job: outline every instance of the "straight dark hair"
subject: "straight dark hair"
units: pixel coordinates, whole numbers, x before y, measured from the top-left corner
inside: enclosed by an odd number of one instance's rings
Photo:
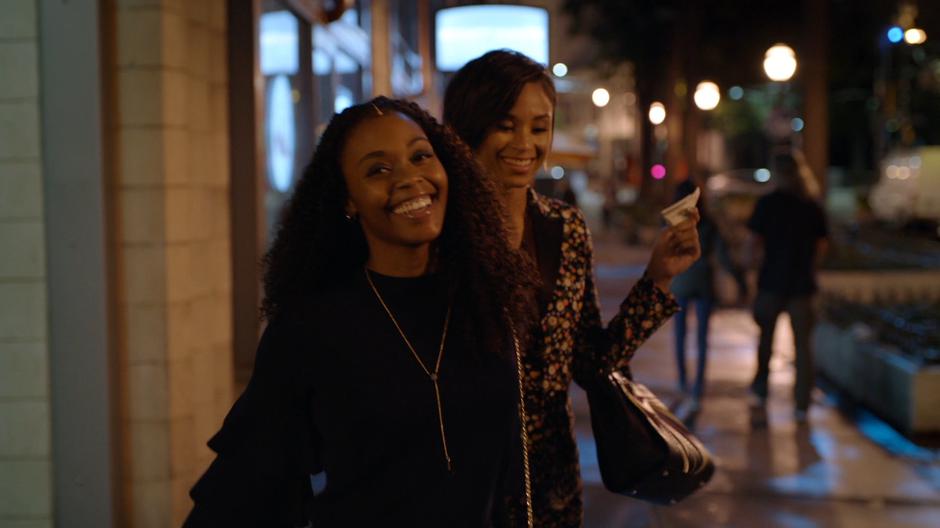
[[[555,107],[557,98],[555,86],[545,67],[524,54],[509,50],[493,50],[469,62],[456,72],[446,88],[444,102],[444,121],[473,149],[478,148],[491,127],[507,116],[525,85],[532,82],[540,84]]]

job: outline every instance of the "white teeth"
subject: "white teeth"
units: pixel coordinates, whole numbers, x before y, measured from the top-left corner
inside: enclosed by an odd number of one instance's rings
[[[427,195],[423,195],[403,202],[394,208],[393,212],[397,214],[405,214],[431,206],[432,199]]]
[[[503,160],[509,164],[515,166],[524,167],[530,165],[533,160],[532,159],[512,158],[504,157]]]

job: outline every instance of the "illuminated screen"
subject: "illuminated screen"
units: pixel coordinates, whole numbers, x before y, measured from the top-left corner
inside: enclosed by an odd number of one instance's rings
[[[436,15],[436,63],[438,71],[455,71],[469,61],[491,50],[506,48],[521,52],[542,64],[549,64],[549,16],[547,10],[538,7],[507,5],[475,5],[448,8],[439,10]]]
[[[260,65],[262,73],[266,76],[278,74],[295,74],[298,69],[298,29],[297,20],[289,11],[277,11],[262,14],[260,24]]]

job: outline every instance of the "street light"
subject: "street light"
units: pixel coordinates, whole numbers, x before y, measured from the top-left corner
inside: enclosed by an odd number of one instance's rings
[[[926,40],[926,34],[924,30],[917,28],[912,28],[907,30],[904,34],[904,38],[905,42],[911,45],[923,44]]]
[[[793,75],[797,67],[797,62],[794,50],[788,46],[781,44],[777,44],[766,51],[763,65],[765,72],[770,79],[774,81],[788,81]]]
[[[898,26],[893,26],[888,29],[887,33],[887,37],[890,42],[895,44],[901,42],[904,38],[904,30]]]
[[[666,117],[666,111],[665,107],[662,103],[657,101],[652,103],[650,107],[648,115],[650,122],[654,125],[659,125],[663,123]]]
[[[697,86],[693,98],[696,106],[702,110],[708,111],[717,107],[721,97],[718,85],[713,82],[707,81],[702,81]]]
[[[593,91],[592,96],[592,100],[596,107],[603,107],[607,105],[610,99],[610,94],[606,89],[602,88],[598,88]]]

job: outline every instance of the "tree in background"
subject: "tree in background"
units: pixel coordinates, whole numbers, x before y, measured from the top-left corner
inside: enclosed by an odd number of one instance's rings
[[[792,83],[800,89],[791,90],[792,105],[801,109],[806,128],[803,134],[809,157],[819,178],[823,178],[829,164],[847,168],[848,183],[870,183],[881,155],[893,147],[940,143],[940,9],[931,9],[922,1],[916,17],[918,27],[925,29],[929,40],[922,46],[888,45],[884,33],[904,9],[898,0],[806,0],[799,2],[776,0],[757,2],[742,0],[565,0],[564,9],[574,19],[573,31],[594,37],[598,64],[616,64],[626,60],[634,64],[638,101],[643,115],[653,100],[666,102],[669,118],[669,174],[684,178],[681,168],[695,172],[695,137],[704,124],[716,125],[725,133],[732,148],[741,144],[745,150],[731,154],[741,162],[753,162],[763,125],[753,117],[767,113],[767,100],[758,96],[746,99],[751,108],[724,104],[706,118],[692,105],[691,93],[697,81],[707,78],[725,89],[733,85],[760,87],[768,84],[761,67],[764,51],[776,42],[786,42],[796,50],[800,64]],[[648,170],[651,151],[652,126],[643,119],[643,165]],[[655,185],[648,177],[643,180],[647,186]]]

